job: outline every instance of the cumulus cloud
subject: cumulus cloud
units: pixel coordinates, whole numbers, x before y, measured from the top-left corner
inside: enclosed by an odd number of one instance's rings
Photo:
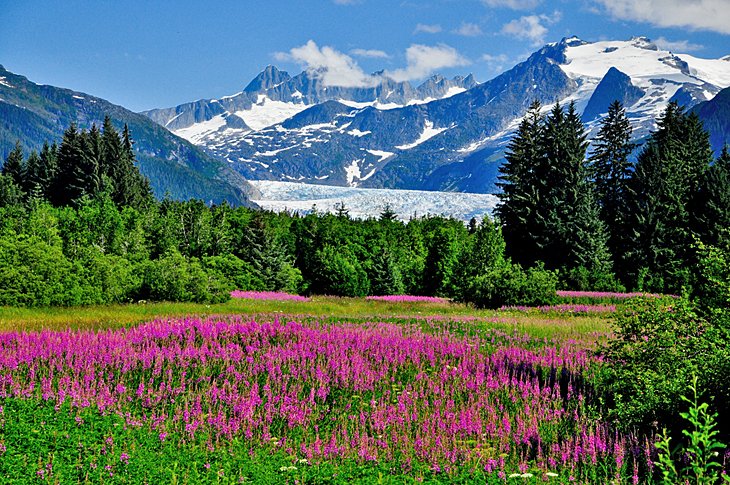
[[[305,45],[293,48],[287,53],[275,53],[276,60],[294,61],[304,66],[309,71],[321,79],[322,83],[327,86],[356,87],[368,87],[378,83],[378,79],[365,73],[351,57],[328,46],[319,47],[313,40],[309,40]]]
[[[503,25],[501,32],[519,39],[530,41],[533,46],[539,46],[543,44],[548,30],[547,25],[553,24],[559,21],[561,17],[561,13],[557,11],[550,16],[546,15],[535,15],[523,16],[518,19],[515,19]]]
[[[704,49],[703,45],[692,43],[687,40],[674,40],[676,41],[669,40],[663,37],[660,37],[652,41],[661,49],[681,53],[685,52],[698,51]]]
[[[352,55],[365,58],[373,58],[388,59],[392,56],[381,50],[371,49],[361,49],[352,49],[350,52]]]
[[[445,44],[440,44],[436,46],[430,46],[415,44],[409,47],[406,51],[407,67],[391,71],[386,71],[385,75],[397,81],[404,81],[420,79],[424,78],[439,69],[468,65],[469,61],[459,54],[457,50]]]
[[[420,23],[415,26],[414,34],[421,33],[434,34],[442,32],[442,27],[438,24],[422,24]]]
[[[482,3],[489,7],[504,7],[516,10],[526,10],[534,8],[540,4],[543,0],[482,0]]]
[[[599,4],[616,19],[644,22],[663,27],[684,27],[692,29],[713,31],[724,34],[730,34],[730,7],[727,0],[594,0]]]
[[[467,37],[476,37],[482,35],[483,33],[481,29],[478,24],[466,22],[462,22],[461,26],[453,31],[451,31],[455,34]]]

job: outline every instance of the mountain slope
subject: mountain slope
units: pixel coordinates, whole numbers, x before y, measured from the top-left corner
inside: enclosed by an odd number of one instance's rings
[[[145,117],[96,97],[66,89],[32,83],[27,78],[12,73],[0,66],[0,156],[3,161],[19,139],[27,153],[32,149],[39,150],[44,142],[60,141],[64,130],[73,121],[81,128],[89,128],[93,122],[100,126],[105,115],[109,115],[117,128],[121,129],[124,124],[128,124],[134,140],[136,155],[141,172],[149,177],[155,194],[160,197],[167,193],[172,197],[180,199],[199,198],[206,201],[218,203],[224,200],[236,205],[251,205],[246,192],[256,192],[242,176],[223,163],[216,160],[199,148],[176,136]]]
[[[699,116],[710,135],[710,139],[713,149],[718,156],[725,144],[730,145],[730,88],[726,88],[718,93],[712,100],[703,102],[695,106],[692,110]]]
[[[612,100],[619,99],[624,103],[638,139],[656,129],[655,121],[672,99],[688,107],[710,99],[730,84],[730,61],[726,59],[709,60],[660,50],[646,38],[588,43],[573,36],[543,47],[524,61],[488,82],[471,86],[454,87],[469,78],[446,79],[435,77],[416,88],[382,78],[379,85],[365,90],[324,86],[315,74],[306,73],[293,77],[270,66],[239,95],[205,103],[221,104],[223,111],[209,106],[208,114],[200,111],[203,120],[175,131],[209,150],[250,180],[275,180],[366,187],[491,192],[495,190],[496,175],[507,142],[528,105],[537,98],[545,105],[574,102],[586,121],[589,134],[593,134]],[[163,112],[147,113],[170,126],[177,126],[181,118],[194,115],[194,103]],[[236,128],[229,120],[235,115],[248,126]],[[236,108],[233,103],[250,106],[244,109]]]
[[[421,104],[453,95],[473,87],[477,84],[472,75],[448,79],[434,75],[416,88],[409,83],[393,81],[379,73],[372,75],[376,82],[372,87],[360,88],[343,87],[326,85],[317,71],[305,71],[293,77],[273,66],[268,66],[248,84],[244,90],[236,94],[218,99],[200,100],[170,108],[154,109],[143,113],[159,124],[194,143],[209,145],[229,142],[253,130],[259,130],[283,121],[292,116],[311,107],[327,101],[338,101],[357,108],[375,106],[384,109],[390,109],[412,104]]]

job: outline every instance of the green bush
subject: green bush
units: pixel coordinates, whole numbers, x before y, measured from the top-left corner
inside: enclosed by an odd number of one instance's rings
[[[104,304],[129,302],[139,292],[142,282],[142,278],[135,266],[125,258],[111,254],[104,254],[97,248],[92,246],[82,249],[79,259],[74,262],[74,272],[78,277],[77,281],[80,297],[78,301],[69,301],[69,304]]]
[[[18,306],[25,307],[59,305],[68,305],[65,296],[72,264],[65,257],[59,245],[51,245],[34,236],[9,234],[0,238],[0,302],[0,306]]]
[[[609,417],[623,428],[655,429],[659,426],[674,427],[680,418],[681,396],[688,395],[693,376],[698,377],[698,390],[723,417],[730,411],[730,388],[726,385],[730,378],[730,341],[727,330],[715,325],[698,312],[696,305],[685,298],[669,300],[641,299],[633,301],[624,313],[617,318],[615,336],[601,351],[605,363],[595,375],[595,387],[601,391],[603,399],[609,410]],[[725,433],[728,425],[726,420],[722,425]]]
[[[368,295],[371,286],[366,273],[357,259],[344,250],[327,245],[318,251],[316,257],[318,264],[316,279],[318,291],[324,294],[355,297]]]
[[[211,302],[215,303],[225,301],[230,298],[227,288],[231,286],[230,282],[220,275],[208,274],[196,258],[187,259],[176,251],[169,251],[158,259],[143,264],[143,280],[140,292],[139,298],[156,301]]]
[[[571,290],[584,291],[626,292],[626,288],[618,281],[613,273],[598,271],[592,271],[584,266],[580,266],[560,273],[560,282],[563,289]]]
[[[203,259],[203,265],[206,271],[211,275],[215,276],[219,279],[228,283],[227,289],[230,291],[235,290],[254,290],[258,291],[266,289],[263,281],[257,276],[255,271],[250,264],[231,254],[226,255],[205,257]]]
[[[479,308],[499,308],[503,306],[522,305],[529,306],[548,305],[556,302],[556,289],[558,278],[556,272],[545,270],[541,264],[526,271],[516,264],[506,264],[494,268],[486,273],[475,277],[465,291],[464,299]]]

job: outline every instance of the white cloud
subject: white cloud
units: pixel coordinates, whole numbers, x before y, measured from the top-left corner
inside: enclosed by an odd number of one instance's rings
[[[562,15],[558,10],[550,16],[546,15],[537,15],[523,16],[518,19],[513,20],[503,25],[501,32],[519,39],[530,41],[533,46],[538,46],[543,45],[548,29],[545,25],[553,24],[559,21]]]
[[[665,27],[684,27],[692,29],[707,30],[730,35],[730,6],[727,0],[594,0],[600,4],[616,19],[647,22],[653,25]]]
[[[305,66],[307,70],[319,77],[325,86],[355,87],[368,87],[378,83],[378,79],[365,73],[351,57],[328,46],[319,47],[313,40],[309,40],[305,45],[293,48],[287,53],[276,53],[275,57],[279,60],[295,61]]]
[[[333,0],[333,4],[334,3],[338,5],[351,5],[355,4],[360,3],[360,0]]]
[[[481,35],[484,33],[481,29],[478,24],[466,22],[462,22],[461,26],[453,31],[452,32],[458,35],[469,37],[476,37]]]
[[[486,54],[481,55],[481,60],[485,62],[493,71],[501,72],[509,59],[507,55],[503,54],[496,55]]]
[[[684,53],[694,51],[698,51],[704,49],[703,45],[692,43],[687,40],[677,40],[675,41],[669,40],[663,37],[660,37],[652,41],[661,49],[680,53]]]
[[[381,50],[371,49],[361,49],[357,48],[359,49],[354,49],[349,52],[355,56],[367,58],[375,58],[388,59],[392,56]]]
[[[534,8],[538,6],[543,0],[482,0],[482,3],[489,7],[505,7],[510,8],[516,10],[526,10]]]
[[[403,81],[421,79],[426,77],[439,69],[468,65],[469,61],[462,56],[452,47],[442,44],[435,46],[430,46],[413,44],[406,51],[407,67],[391,71],[386,71],[385,75],[397,81]]]
[[[422,33],[434,34],[442,32],[442,27],[438,24],[424,24],[418,23],[413,34]]]

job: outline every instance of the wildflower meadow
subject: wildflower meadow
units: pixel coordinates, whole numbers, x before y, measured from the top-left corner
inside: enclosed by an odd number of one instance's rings
[[[569,339],[550,331],[550,325],[580,327],[581,319],[592,318],[605,322],[605,311],[594,315],[532,312],[516,317],[415,315],[376,319],[282,315],[183,317],[162,318],[126,328],[103,330],[77,329],[5,332],[0,337],[0,475],[10,483],[366,483],[411,480],[441,483],[639,483],[654,470],[657,453],[653,434],[624,432],[597,417],[597,395],[588,378],[601,359],[595,352],[598,335],[576,330]],[[547,314],[548,320],[537,320],[532,331],[518,331],[518,318],[528,319]]]

